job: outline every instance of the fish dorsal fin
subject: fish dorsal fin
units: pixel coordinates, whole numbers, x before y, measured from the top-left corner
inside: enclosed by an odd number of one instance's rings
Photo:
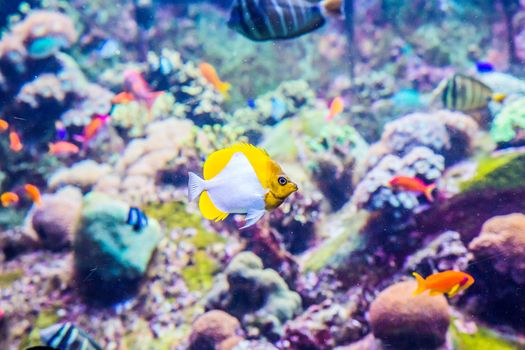
[[[453,297],[458,293],[460,288],[460,284],[459,283],[455,285],[454,285],[452,289],[447,293],[449,297]]]
[[[210,197],[208,193],[205,190],[201,195],[199,199],[199,207],[203,215],[207,219],[217,221],[221,221],[225,219],[229,214],[220,210],[215,206]]]
[[[205,162],[203,171],[204,179],[208,180],[219,174],[225,167],[235,153],[240,152],[244,154],[249,161],[255,171],[258,178],[261,184],[264,188],[267,188],[267,182],[269,169],[268,166],[268,162],[270,158],[266,151],[262,149],[247,143],[239,143],[229,147],[212,153]]]

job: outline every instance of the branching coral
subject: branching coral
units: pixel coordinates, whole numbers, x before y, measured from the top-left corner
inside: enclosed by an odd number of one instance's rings
[[[525,129],[525,98],[520,98],[505,105],[501,111],[496,116],[493,121],[492,127],[490,132],[494,140],[499,143],[512,142],[523,142],[523,132]]]

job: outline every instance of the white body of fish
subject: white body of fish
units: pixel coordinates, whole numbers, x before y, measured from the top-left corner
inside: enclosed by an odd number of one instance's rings
[[[267,191],[262,186],[251,164],[245,155],[241,152],[234,153],[230,160],[223,170],[213,178],[208,180],[204,180],[190,172],[189,187],[189,196],[190,200],[197,198],[203,191],[207,191],[210,198],[214,205],[221,211],[227,213],[232,213],[247,214],[247,222],[244,227],[250,226],[257,222],[265,213],[265,205],[264,198]]]

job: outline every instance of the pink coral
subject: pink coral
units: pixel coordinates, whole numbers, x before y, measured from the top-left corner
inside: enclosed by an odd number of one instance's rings
[[[193,323],[192,330],[190,337],[190,350],[232,350],[242,339],[243,341],[241,327],[239,321],[234,317],[223,311],[217,310],[212,310],[202,315]]]

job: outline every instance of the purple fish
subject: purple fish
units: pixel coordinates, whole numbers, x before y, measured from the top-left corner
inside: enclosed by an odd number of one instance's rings
[[[56,121],[55,124],[56,132],[56,136],[57,140],[62,141],[66,140],[68,139],[68,135],[67,130],[64,125],[61,121]]]

